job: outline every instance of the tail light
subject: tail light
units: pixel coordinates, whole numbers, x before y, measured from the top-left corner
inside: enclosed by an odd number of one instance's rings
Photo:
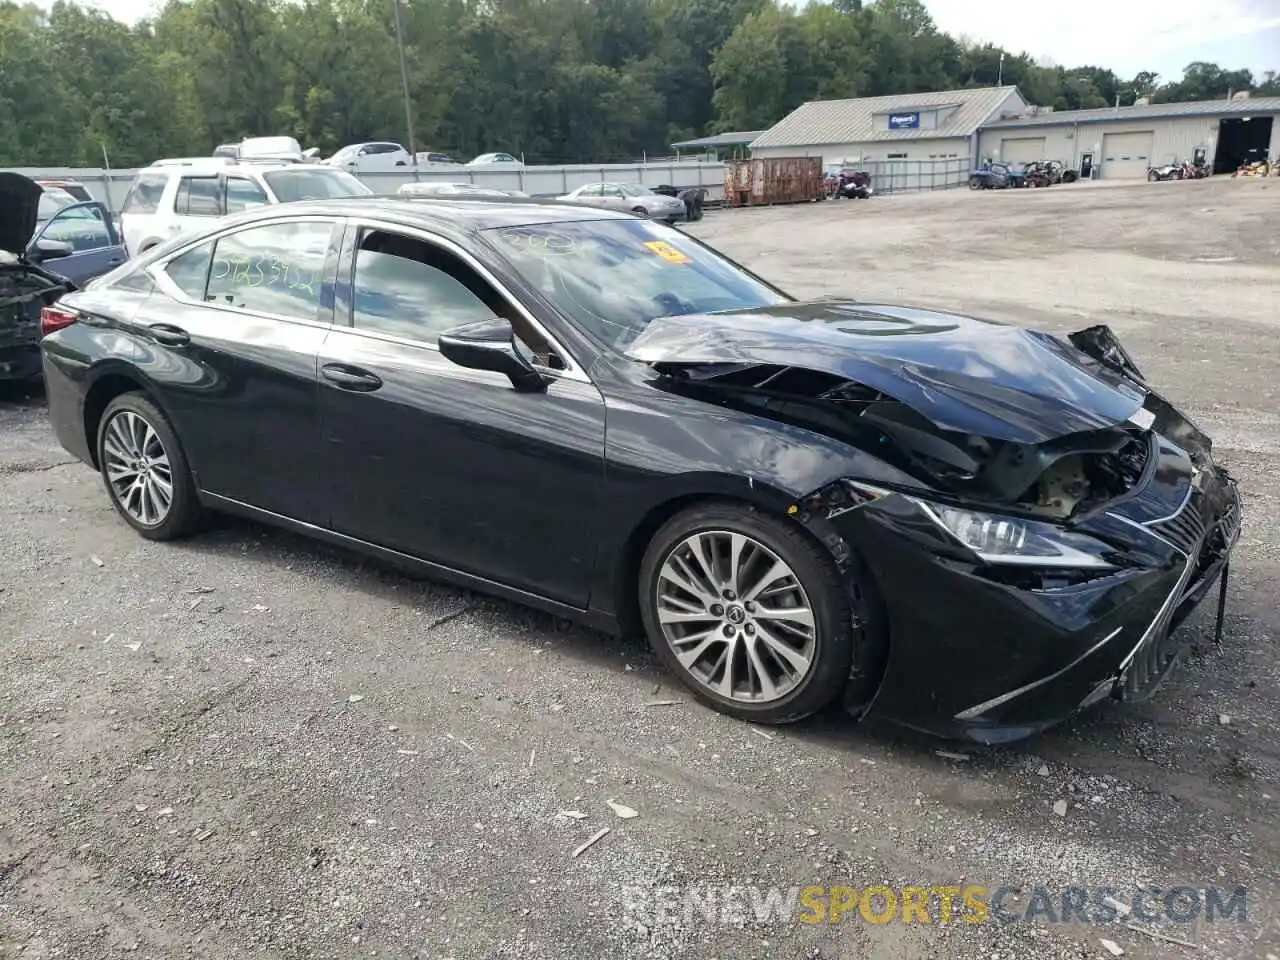
[[[40,313],[40,332],[42,337],[69,326],[77,321],[79,315],[71,310],[54,305],[43,307]]]

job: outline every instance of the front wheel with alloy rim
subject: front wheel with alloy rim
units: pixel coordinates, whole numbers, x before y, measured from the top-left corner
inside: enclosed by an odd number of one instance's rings
[[[203,513],[185,457],[175,434],[164,414],[141,393],[126,393],[115,398],[107,406],[100,421],[97,441],[98,461],[106,489],[116,510],[135,530],[148,539],[167,540],[186,536],[199,528]]]
[[[697,698],[723,713],[758,723],[783,723],[801,719],[825,707],[839,695],[848,679],[854,651],[855,595],[830,556],[789,521],[771,517],[746,505],[710,504],[680,512],[657,532],[646,551],[640,567],[640,613],[651,644],[663,663],[679,676]]]

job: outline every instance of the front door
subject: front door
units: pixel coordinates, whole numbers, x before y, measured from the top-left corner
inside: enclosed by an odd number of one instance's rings
[[[428,233],[369,223],[350,227],[338,281],[337,317],[319,357],[319,395],[331,524],[340,533],[580,607],[587,604],[602,493],[605,409],[600,392],[577,371],[559,371],[543,393],[518,392],[504,375],[458,367],[441,355],[435,344],[440,333],[462,323],[505,316],[547,369],[562,366],[553,347],[514,303],[480,274],[475,260],[454,245]]]
[[[323,218],[291,219],[248,226],[190,247],[160,266],[161,288],[145,302],[136,319],[139,333],[153,341],[139,367],[149,375],[181,438],[201,490],[304,522],[319,523],[317,491],[322,464],[316,398],[316,358],[328,329],[337,252],[330,240],[341,234],[341,222]]]
[[[42,239],[67,243],[72,251],[70,255],[51,260],[46,265],[46,269],[65,277],[80,287],[90,280],[107,272],[124,262],[125,256],[114,224],[104,205],[94,200],[63,207],[37,230],[31,241],[31,247],[35,247]]]

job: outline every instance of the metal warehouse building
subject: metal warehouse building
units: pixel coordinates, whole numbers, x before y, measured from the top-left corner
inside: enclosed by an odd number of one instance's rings
[[[752,157],[821,156],[825,164],[846,161],[949,161],[975,164],[987,159],[1018,163],[1054,159],[1081,170],[1082,175],[1110,179],[1145,178],[1149,166],[1202,158],[1217,173],[1231,173],[1240,165],[1280,154],[1280,98],[1230,99],[1058,112],[1027,105],[1014,85],[868,98],[806,102],[750,142]]]
[[[1036,111],[1030,115],[984,123],[979,135],[979,158],[1017,162],[1045,159],[1058,160],[1081,170],[1083,176],[1095,175],[1105,179],[1145,178],[1148,167],[1197,158],[1211,165],[1214,173],[1231,173],[1243,163],[1257,161],[1280,153],[1280,97],[1157,104],[1063,112]]]
[[[976,133],[984,124],[1025,114],[1029,108],[1014,85],[856,99],[813,101],[803,104],[751,142],[752,157],[821,156],[825,163],[860,160],[885,161],[900,160],[923,161],[955,158],[969,163],[975,159]]]

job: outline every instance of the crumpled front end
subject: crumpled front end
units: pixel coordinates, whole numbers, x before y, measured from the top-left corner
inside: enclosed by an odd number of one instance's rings
[[[880,686],[870,693],[861,678],[850,683],[847,705],[856,714],[878,715],[918,729],[990,743],[1013,740],[1038,732],[1101,700],[1150,697],[1186,648],[1176,629],[1224,577],[1241,528],[1241,503],[1235,481],[1219,467],[1196,468],[1187,452],[1155,436],[1157,468],[1134,496],[1075,524],[1062,558],[981,555],[935,518],[936,508],[919,497],[873,490],[859,506],[827,521],[867,562],[887,614],[888,656]],[[1183,497],[1170,514],[1163,513],[1175,490]]]
[[[52,303],[74,287],[69,281],[30,265],[16,262],[0,263],[0,379],[29,379],[39,375],[41,368],[39,349],[41,308]]]

